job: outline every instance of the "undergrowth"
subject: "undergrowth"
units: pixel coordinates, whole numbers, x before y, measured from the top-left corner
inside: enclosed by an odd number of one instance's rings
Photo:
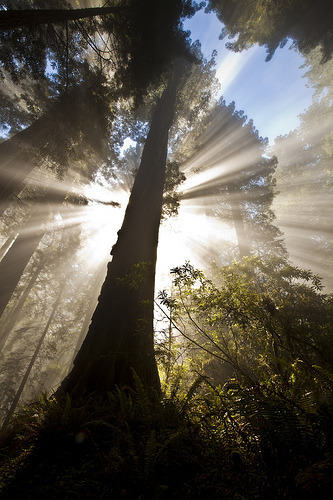
[[[196,381],[186,394],[162,399],[152,398],[139,383],[136,390],[118,390],[103,398],[95,396],[81,401],[72,401],[68,396],[59,401],[45,396],[24,408],[13,418],[9,427],[2,433],[0,463],[0,498],[41,499],[101,498],[158,499],[180,498],[184,499],[207,498],[228,499],[331,498],[333,465],[332,450],[332,429],[333,415],[328,404],[316,405],[308,401],[294,402],[277,390],[261,386],[245,388],[236,383],[229,383],[223,387],[214,387],[203,377]]]

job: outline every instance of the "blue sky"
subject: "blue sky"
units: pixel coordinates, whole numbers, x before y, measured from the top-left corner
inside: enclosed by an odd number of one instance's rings
[[[289,50],[288,45],[283,49],[278,49],[270,62],[265,62],[266,52],[265,48],[256,46],[237,54],[225,48],[226,40],[219,40],[219,36],[222,26],[214,14],[206,14],[201,10],[191,19],[184,22],[184,28],[191,31],[191,37],[193,41],[199,39],[202,45],[202,50],[206,57],[210,57],[213,49],[217,49],[217,75],[221,83],[221,92],[227,103],[235,101],[236,109],[244,111],[248,118],[252,118],[261,136],[268,137],[271,144],[278,135],[282,135],[297,127],[299,123],[298,115],[304,111],[311,103],[313,91],[306,86],[306,79],[301,77],[306,70],[299,68],[303,63],[302,55],[293,50]]]

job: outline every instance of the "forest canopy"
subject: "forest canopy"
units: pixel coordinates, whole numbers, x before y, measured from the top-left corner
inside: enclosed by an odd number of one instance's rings
[[[267,62],[271,59],[278,47],[284,47],[290,38],[298,50],[305,53],[319,46],[321,48],[322,62],[328,61],[332,57],[333,43],[333,34],[332,21],[333,9],[331,3],[324,0],[318,0],[314,3],[310,0],[290,0],[286,2],[279,0],[272,0],[268,2],[263,2],[259,0],[209,0],[207,10],[215,12],[224,25],[221,36],[231,38],[237,36],[237,40],[228,42],[227,46],[233,50],[238,51],[245,49],[254,44],[264,45],[267,50]]]

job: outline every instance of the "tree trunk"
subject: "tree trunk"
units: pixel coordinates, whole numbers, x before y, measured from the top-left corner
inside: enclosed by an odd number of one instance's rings
[[[23,293],[20,297],[18,302],[13,312],[12,312],[8,321],[5,325],[1,334],[0,339],[0,352],[1,352],[12,330],[21,311],[28,296],[38,277],[43,266],[41,263],[36,269],[33,274],[26,288]]]
[[[0,261],[3,257],[7,252],[13,243],[16,237],[17,237],[17,233],[14,232],[10,234],[5,242],[2,246],[0,250]]]
[[[239,189],[235,186],[228,186],[228,190],[233,220],[236,233],[239,251],[240,259],[246,256],[250,256],[250,250],[244,222],[241,208],[240,203],[240,194]]]
[[[4,30],[34,26],[41,24],[62,23],[69,21],[90,17],[101,16],[117,13],[126,9],[126,6],[117,6],[115,7],[102,7],[78,9],[25,9],[1,11],[0,16],[0,29]]]
[[[32,171],[36,167],[44,160],[48,158],[51,150],[51,157],[53,150],[69,147],[66,143],[68,136],[77,133],[75,129],[75,119],[67,118],[75,115],[78,111],[76,107],[81,96],[79,91],[80,87],[78,86],[70,92],[65,92],[41,117],[37,119],[28,127],[4,142],[0,143],[0,216],[7,208],[13,195],[18,195],[23,188],[27,177]],[[59,166],[65,168],[67,164]]]
[[[55,125],[56,121],[54,115],[54,110],[52,109],[40,118],[36,120],[28,127],[4,142],[0,144],[0,215],[4,212],[9,205],[11,196],[19,193],[22,189],[26,178],[37,165],[41,158],[38,157],[39,151],[48,141],[48,139],[52,134],[52,124]]]
[[[35,209],[34,213],[30,218],[23,229],[18,236],[13,244],[0,263],[0,318],[3,313],[29,261],[41,240],[45,231],[39,228],[44,220],[38,213],[38,209]],[[37,226],[40,230],[35,230]]]
[[[44,235],[43,225],[50,216],[51,209],[43,205],[48,202],[55,203],[62,203],[66,196],[66,191],[50,187],[42,200],[40,205],[35,206],[30,217],[22,229],[12,245],[0,262],[0,317],[1,317],[28,263]]]
[[[178,79],[175,72],[171,78],[167,87],[157,104],[152,118],[150,130],[144,148],[139,169],[126,211],[122,227],[118,233],[118,239],[111,252],[113,259],[108,265],[108,271],[88,333],[75,360],[73,369],[63,382],[58,392],[69,392],[75,398],[96,392],[103,393],[110,391],[116,386],[135,386],[134,372],[145,386],[153,388],[160,392],[160,382],[154,354],[153,333],[153,315],[155,271],[160,220],[164,185],[168,138],[168,132],[174,116]]]
[[[73,360],[74,360],[80,349],[88,330],[92,317],[97,305],[101,287],[104,281],[105,277],[105,264],[104,264],[98,268],[97,275],[91,288],[89,296],[90,298],[89,302],[89,306],[84,317],[84,319],[77,342],[74,353]]]
[[[42,345],[59,304],[62,294],[66,282],[63,282],[60,288],[55,302],[53,306],[51,314],[44,329],[41,337],[38,343],[19,387],[17,391],[11,406],[2,425],[2,431],[7,427],[12,416],[17,406],[29,376],[39,353]]]

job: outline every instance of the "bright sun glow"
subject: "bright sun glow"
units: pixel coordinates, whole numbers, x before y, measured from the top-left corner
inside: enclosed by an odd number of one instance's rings
[[[87,243],[83,251],[86,257],[94,264],[110,258],[110,252],[112,245],[117,241],[117,232],[121,227],[129,197],[129,193],[120,188],[113,190],[109,190],[99,184],[92,183],[84,189],[86,197],[90,200],[85,212],[85,220],[83,225],[86,235],[86,239]]]
[[[208,213],[216,198],[203,197],[196,197],[188,200],[184,199],[181,204],[178,216],[172,218],[163,222],[160,228],[156,277],[156,291],[171,285],[170,268],[183,264],[187,260],[197,267],[206,267],[214,260],[215,255],[211,248],[211,241],[216,242],[216,248],[221,247],[227,242],[235,245],[236,241],[235,229],[232,225],[217,219]],[[68,225],[75,225],[79,220],[84,230],[84,238],[86,242],[78,257],[88,262],[92,268],[100,263],[110,260],[110,249],[117,239],[117,232],[121,226],[128,201],[129,193],[121,189],[110,190],[100,184],[92,183],[85,188],[85,196],[90,200],[88,205],[68,218]],[[198,176],[195,181],[189,177],[184,186],[184,193],[197,189],[203,182],[207,182],[207,174]],[[215,175],[209,170],[208,177],[214,179]],[[112,201],[120,204],[120,206],[107,205]]]
[[[216,256],[212,250],[211,242],[213,241],[216,249],[228,243],[235,244],[236,240],[235,230],[232,226],[220,221],[213,217],[205,214],[202,200],[197,199],[193,200],[184,200],[180,208],[178,216],[162,223],[160,228],[156,280],[156,291],[171,285],[170,268],[184,264],[186,260],[196,267],[203,268],[208,268]]]

